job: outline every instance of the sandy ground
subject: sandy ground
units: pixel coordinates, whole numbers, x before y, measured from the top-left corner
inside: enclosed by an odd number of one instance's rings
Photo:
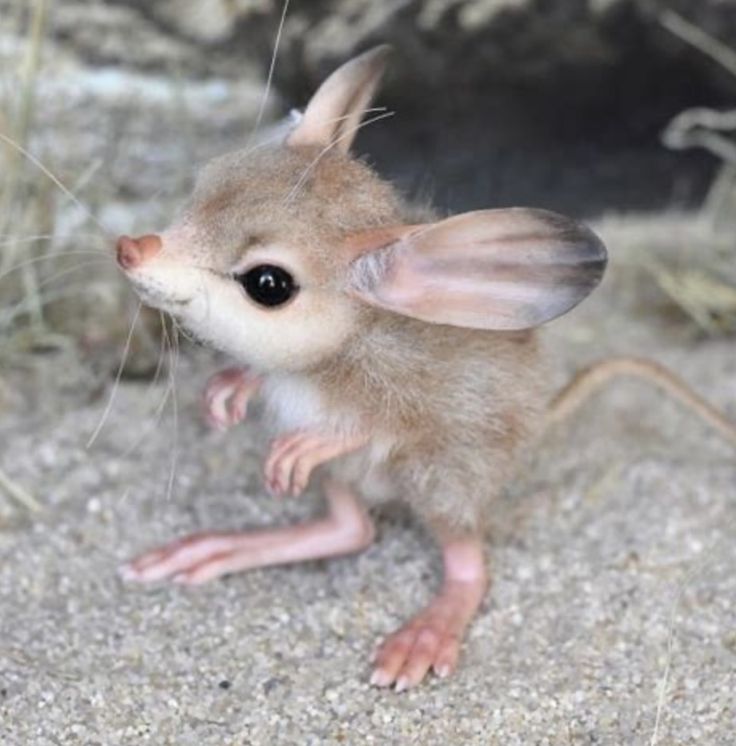
[[[433,680],[403,695],[368,687],[368,659],[375,642],[425,601],[439,577],[438,556],[429,538],[401,511],[380,517],[378,542],[360,557],[251,572],[195,589],[124,586],[116,576],[117,563],[145,548],[191,530],[263,525],[295,519],[319,510],[318,494],[282,505],[266,496],[260,485],[258,423],[224,435],[206,432],[197,413],[197,392],[217,362],[201,351],[182,357],[177,371],[177,424],[170,405],[157,427],[152,414],[167,384],[123,383],[100,436],[91,449],[84,446],[106,409],[111,384],[94,387],[90,367],[60,353],[3,370],[0,467],[32,491],[44,508],[36,515],[3,498],[0,502],[0,742],[10,745],[83,744],[505,744],[731,744],[736,730],[736,461],[731,448],[642,384],[623,384],[591,403],[569,428],[549,434],[501,504],[492,547],[493,589],[465,645],[461,669],[450,681]],[[636,322],[614,272],[601,293],[550,332],[567,368],[612,349],[649,353],[672,366],[732,414],[736,391],[734,341],[693,341],[682,327],[656,319]]]

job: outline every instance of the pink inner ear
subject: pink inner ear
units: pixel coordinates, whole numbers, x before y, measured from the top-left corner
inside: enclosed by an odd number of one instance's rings
[[[349,292],[369,304],[432,323],[450,324],[468,328],[506,330],[530,328],[546,322],[568,311],[588,295],[599,282],[606,264],[605,246],[592,231],[570,219],[547,211],[521,208],[509,208],[471,212],[454,216],[434,224],[395,226],[367,231],[350,237],[345,245],[352,262],[348,283]]]
[[[402,225],[390,226],[361,232],[348,236],[343,245],[343,249],[351,261],[368,252],[379,250],[424,227],[423,223],[422,224]]]
[[[311,99],[300,122],[287,137],[286,144],[291,147],[318,146],[328,148],[334,147],[339,151],[348,152],[363,116],[370,103],[385,68],[390,49],[388,45],[380,45],[354,58],[340,67],[328,77]]]

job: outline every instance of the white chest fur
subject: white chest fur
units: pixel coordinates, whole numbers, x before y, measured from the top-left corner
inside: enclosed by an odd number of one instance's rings
[[[323,399],[317,388],[308,380],[301,376],[285,374],[274,374],[265,379],[262,389],[269,415],[277,431],[318,428],[322,429],[329,425],[333,417],[325,409]]]
[[[266,378],[260,390],[265,400],[269,426],[278,434],[296,430],[316,430],[335,435],[357,433],[362,431],[359,423],[351,413],[328,409],[320,392],[312,382],[302,376],[291,374],[275,374]],[[383,484],[382,477],[374,468],[385,462],[395,440],[387,436],[373,433],[369,445],[343,462],[343,477],[350,481],[361,480],[367,476]]]

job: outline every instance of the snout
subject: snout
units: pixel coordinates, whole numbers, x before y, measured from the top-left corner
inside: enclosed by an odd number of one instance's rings
[[[137,238],[133,238],[126,236],[121,236],[118,240],[116,246],[117,261],[120,267],[126,270],[135,269],[156,255],[161,250],[162,242],[160,237],[154,233]]]

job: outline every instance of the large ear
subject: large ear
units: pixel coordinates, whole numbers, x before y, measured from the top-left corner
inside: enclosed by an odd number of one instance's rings
[[[348,151],[357,131],[358,125],[370,103],[385,68],[390,49],[389,45],[380,45],[347,62],[331,74],[312,97],[299,123],[286,139],[288,146],[333,146],[344,152]]]
[[[465,213],[433,224],[387,228],[350,236],[346,249],[358,257],[351,262],[347,291],[370,304],[429,322],[481,329],[516,330],[537,326],[567,312],[585,298],[599,282],[606,266],[607,256],[603,243],[590,229],[568,218],[543,210],[512,208]]]

